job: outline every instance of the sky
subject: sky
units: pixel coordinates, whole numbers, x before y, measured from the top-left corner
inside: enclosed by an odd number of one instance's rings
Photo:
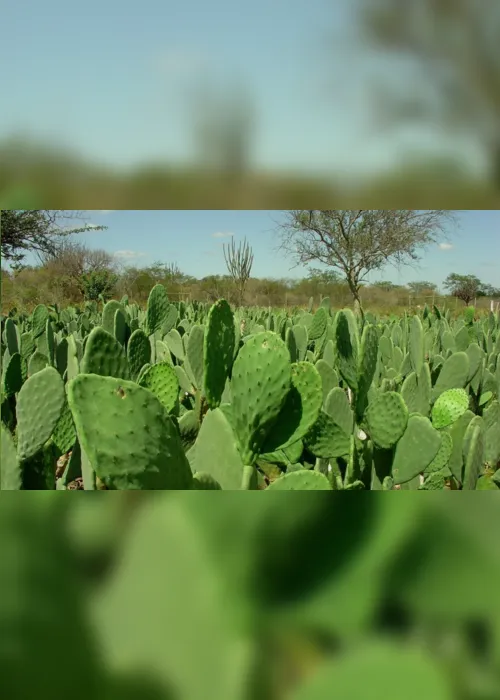
[[[298,168],[303,171],[351,174],[389,168],[408,147],[436,153],[461,150],[465,162],[479,170],[484,164],[474,142],[415,127],[375,135],[367,117],[369,112],[367,87],[373,83],[374,57],[362,54],[352,0],[254,0],[244,3],[231,0],[185,0],[181,2],[170,0],[88,0],[70,5],[64,0],[17,0],[2,7],[2,40],[0,50],[2,93],[6,97],[0,115],[0,138],[16,133],[48,138],[108,165],[128,166],[148,159],[182,161],[193,157],[193,124],[196,110],[189,98],[202,86],[210,90],[243,84],[252,98],[256,111],[252,161],[259,168]],[[398,72],[401,68],[391,63],[391,71]]]
[[[255,253],[252,276],[277,278],[306,276],[306,268],[291,269],[292,265],[277,249],[276,224],[285,219],[283,211],[185,210],[86,211],[87,223],[108,226],[107,230],[78,234],[78,240],[93,248],[101,248],[113,254],[123,265],[146,266],[158,261],[165,263],[176,263],[182,272],[199,278],[213,274],[226,274],[222,245],[234,238],[236,244],[246,238]],[[443,239],[440,246],[435,246],[424,255],[417,269],[405,268],[399,271],[392,268],[370,275],[369,281],[388,280],[396,284],[405,284],[411,281],[423,280],[432,282],[440,286],[449,273],[474,274],[484,282],[500,288],[500,211],[496,210],[458,211],[456,225]]]

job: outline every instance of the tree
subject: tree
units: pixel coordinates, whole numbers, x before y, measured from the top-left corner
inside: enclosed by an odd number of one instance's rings
[[[454,220],[454,212],[447,210],[293,210],[286,213],[285,222],[278,224],[277,231],[281,249],[299,265],[320,262],[341,273],[346,281],[354,300],[356,309],[362,313],[360,294],[361,285],[371,271],[379,270],[389,263],[398,265],[415,263],[419,258],[419,251],[442,238],[446,221]]]
[[[399,58],[407,56],[413,59],[422,70],[421,92],[415,83],[404,99],[400,93],[396,98],[378,88],[376,94],[385,111],[401,121],[421,119],[445,124],[447,129],[454,127],[472,133],[482,141],[486,157],[490,159],[492,174],[496,184],[500,186],[500,62],[498,58],[498,38],[500,34],[500,3],[496,0],[401,0],[362,0],[362,21],[369,38],[374,40],[377,47],[382,47]]]
[[[379,289],[389,292],[400,288],[400,286],[388,281],[381,280],[381,281],[372,282],[370,286]]]
[[[118,275],[107,269],[93,270],[88,273],[84,273],[80,279],[80,287],[85,300],[90,301],[97,301],[101,298],[107,300],[112,296],[114,288],[119,279]]]
[[[478,279],[475,275],[462,275],[455,273],[450,273],[442,285],[448,290],[451,295],[456,297],[468,305],[476,298],[484,296],[495,296],[496,290],[491,285],[485,284]]]
[[[56,254],[62,239],[74,234],[97,230],[104,230],[108,227],[85,224],[78,226],[62,226],[63,221],[83,219],[81,212],[73,212],[65,210],[2,210],[0,222],[1,228],[1,254],[3,259],[10,261],[13,267],[20,266],[28,252],[34,252],[39,256]]]
[[[418,296],[424,295],[426,293],[433,294],[437,292],[437,285],[431,282],[427,281],[415,281],[407,284],[408,288],[413,295]]]
[[[238,306],[242,305],[246,285],[250,277],[254,258],[252,250],[246,240],[240,242],[237,249],[233,238],[230,244],[223,244],[224,257],[228,271],[233,280],[237,290],[238,300]]]

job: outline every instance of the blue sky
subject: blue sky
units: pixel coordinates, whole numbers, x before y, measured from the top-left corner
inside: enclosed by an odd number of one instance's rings
[[[231,240],[232,235],[236,243],[246,237],[254,252],[253,275],[260,277],[299,277],[305,274],[304,268],[290,269],[291,263],[276,251],[277,241],[273,232],[284,215],[281,211],[185,210],[148,211],[135,211],[87,212],[89,223],[108,225],[108,230],[79,234],[77,239],[95,248],[102,248],[116,255],[120,263],[141,266],[151,264],[157,260],[167,263],[176,263],[184,273],[199,277],[226,272],[222,244]],[[487,283],[500,288],[500,210],[459,212],[458,226],[443,239],[444,249],[435,247],[425,254],[418,269],[404,268],[399,272],[391,268],[382,273],[372,275],[370,281],[385,279],[401,284],[417,280],[426,280],[440,285],[449,273],[474,274]]]
[[[374,59],[362,53],[353,14],[354,0],[256,0],[241,4],[230,0],[186,0],[182,2],[170,0],[91,0],[70,4],[62,0],[19,0],[6,4],[2,11],[3,32],[0,47],[2,91],[8,98],[0,113],[0,138],[14,132],[50,138],[74,148],[90,158],[121,166],[149,159],[183,160],[192,156],[193,108],[187,97],[200,86],[229,86],[236,83],[245,85],[254,100],[257,114],[255,137],[252,152],[255,166],[349,173],[389,166],[404,149],[404,143],[414,149],[449,150],[457,147],[457,138],[408,129],[374,137],[367,116],[369,112],[367,86],[371,84]],[[463,152],[468,164],[482,165],[475,147],[464,141]]]

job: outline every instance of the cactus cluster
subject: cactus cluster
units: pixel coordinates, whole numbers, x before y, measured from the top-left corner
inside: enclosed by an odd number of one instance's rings
[[[472,308],[455,321],[447,311],[424,309],[422,314],[382,320],[368,314],[361,320],[349,309],[334,310],[326,298],[317,309],[276,311],[251,308],[234,312],[223,298],[214,304],[171,302],[163,285],[156,285],[151,291],[145,311],[127,299],[107,301],[100,311],[93,301],[83,309],[37,306],[31,315],[11,314],[1,320],[2,489],[53,488],[117,489],[286,490],[500,489],[500,319],[493,313],[483,317]],[[64,458],[65,469],[58,468],[59,458]]]

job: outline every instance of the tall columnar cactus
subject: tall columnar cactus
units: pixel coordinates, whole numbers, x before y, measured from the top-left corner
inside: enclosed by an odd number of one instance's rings
[[[57,371],[51,367],[47,367],[29,378],[22,387],[17,397],[16,412],[17,420],[18,454],[20,461],[26,460],[34,456],[51,436],[59,420],[64,407],[65,397],[64,383]]]
[[[209,408],[214,409],[220,405],[225,386],[233,364],[233,358],[235,339],[235,329],[233,313],[227,301],[223,299],[215,303],[209,311],[205,330],[203,348],[203,389]]]
[[[257,334],[250,338],[241,349],[233,365],[231,387],[235,431],[238,439],[243,460],[246,465],[253,464],[267,435],[277,418],[285,401],[291,386],[291,367],[290,356],[285,344],[275,333],[265,331]]]
[[[149,489],[182,490],[191,488],[192,473],[184,453],[178,431],[160,401],[152,392],[130,381],[90,374],[79,374],[68,386],[68,398],[79,440],[97,477],[110,489]],[[101,406],[101,411],[96,414],[95,405]]]

